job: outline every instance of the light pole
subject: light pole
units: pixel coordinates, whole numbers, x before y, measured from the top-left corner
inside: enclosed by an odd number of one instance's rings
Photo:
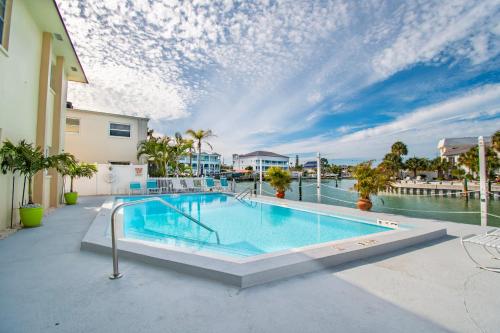
[[[478,136],[479,156],[479,165],[480,187],[480,199],[481,221],[481,227],[487,227],[488,211],[488,197],[489,195],[487,189],[487,173],[486,166],[485,145],[483,136]]]

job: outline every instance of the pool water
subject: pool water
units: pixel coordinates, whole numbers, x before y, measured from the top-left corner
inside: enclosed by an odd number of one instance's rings
[[[200,194],[162,195],[161,198],[218,232],[220,239],[219,245],[214,233],[207,230],[170,208],[163,205],[159,202],[148,202],[124,208],[124,238],[143,240],[219,253],[236,257],[245,257],[332,241],[372,234],[392,230],[385,227],[344,218],[314,213],[275,205],[260,203],[248,200],[238,200],[230,195],[212,193]],[[118,197],[116,202],[137,200],[145,197]]]

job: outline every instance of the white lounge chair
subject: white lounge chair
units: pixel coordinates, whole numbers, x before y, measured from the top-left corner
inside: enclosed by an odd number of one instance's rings
[[[195,178],[193,179],[192,180],[193,184],[193,188],[195,192],[202,192],[203,190],[203,183],[201,178]]]
[[[496,228],[496,229],[491,230],[484,234],[474,235],[469,235],[461,238],[461,242],[463,246],[465,251],[470,259],[480,268],[490,271],[500,273],[500,266],[496,267],[492,267],[486,266],[480,263],[472,256],[467,245],[476,245],[482,247],[492,258],[496,260],[500,260],[500,229]]]
[[[181,179],[179,178],[172,178],[171,180],[172,184],[172,188],[173,192],[182,192],[186,189],[185,188],[181,183]]]

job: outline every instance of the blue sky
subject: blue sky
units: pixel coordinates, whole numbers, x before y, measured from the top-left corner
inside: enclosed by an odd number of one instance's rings
[[[109,112],[149,116],[152,120],[150,124],[158,133],[169,134],[189,128],[210,128],[218,135],[212,141],[216,150],[229,159],[232,153],[243,153],[258,149],[307,158],[318,152],[333,160],[379,159],[395,140],[401,140],[408,144],[411,155],[437,156],[436,144],[441,137],[488,135],[500,128],[500,0],[408,1],[259,1],[57,0],[90,82],[89,86],[70,83],[69,98],[76,107]]]

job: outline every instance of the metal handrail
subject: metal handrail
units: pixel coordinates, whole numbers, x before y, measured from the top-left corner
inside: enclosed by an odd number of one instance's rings
[[[237,199],[241,199],[247,196],[247,195],[252,193],[253,191],[254,190],[250,187],[247,187],[247,188],[243,190],[234,197]]]
[[[125,207],[135,205],[146,202],[152,202],[154,201],[159,202],[168,207],[172,209],[185,217],[209,231],[215,233],[217,241],[217,244],[220,244],[220,240],[218,232],[204,224],[190,215],[185,213],[166,201],[160,198],[156,197],[151,197],[153,198],[148,198],[134,201],[126,202],[119,204],[113,208],[111,215],[111,231],[112,245],[113,267],[113,274],[108,277],[111,279],[117,279],[123,276],[119,273],[118,262],[118,253],[116,236],[115,227],[115,216],[118,210]]]

